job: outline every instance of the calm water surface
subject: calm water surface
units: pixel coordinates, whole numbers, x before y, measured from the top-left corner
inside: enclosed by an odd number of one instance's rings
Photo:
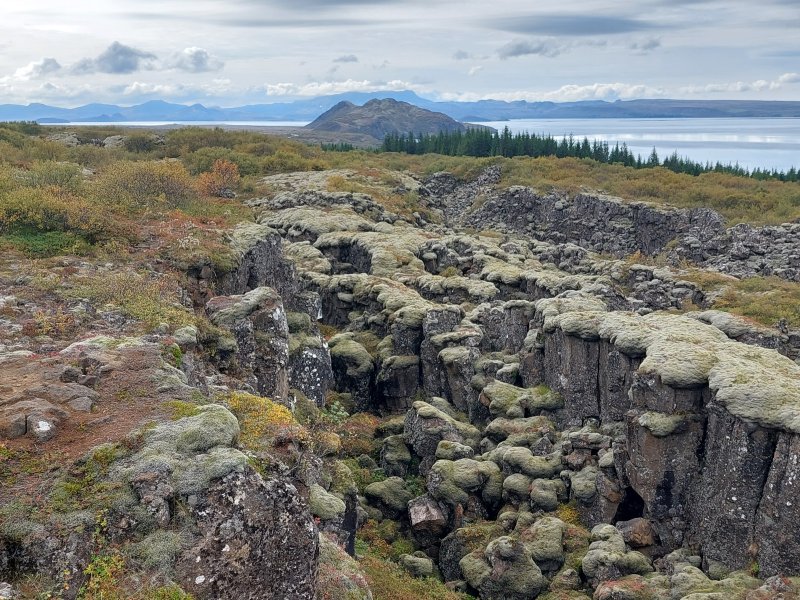
[[[655,147],[661,159],[675,152],[699,162],[737,163],[746,168],[762,168],[787,170],[793,166],[800,167],[800,119],[764,119],[727,118],[723,119],[562,119],[516,120],[484,123],[501,130],[506,126],[514,133],[527,131],[531,133],[548,134],[558,138],[571,134],[578,138],[586,137],[615,143],[626,143],[630,149],[646,158]]]

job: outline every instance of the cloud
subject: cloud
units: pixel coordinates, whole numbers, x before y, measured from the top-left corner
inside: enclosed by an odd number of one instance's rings
[[[498,49],[497,54],[501,59],[505,59],[529,55],[536,55],[548,57],[556,57],[562,52],[563,48],[551,40],[540,40],[536,41],[518,40],[513,40]]]
[[[79,61],[72,67],[72,71],[77,74],[105,73],[110,74],[128,74],[144,69],[151,69],[156,58],[154,54],[125,45],[115,41],[103,52],[95,58],[85,58]]]
[[[483,66],[479,65],[476,65],[469,69],[468,74],[469,76],[473,76],[477,74],[482,70],[483,70]]]
[[[172,96],[183,91],[184,87],[179,84],[156,84],[136,81],[124,87],[123,94],[127,96],[136,95],[149,95]]]
[[[680,93],[695,95],[699,94],[736,93],[757,92],[772,91],[780,89],[788,84],[800,83],[800,73],[792,72],[788,72],[783,74],[774,80],[769,80],[761,79],[749,82],[745,81],[741,81],[722,83],[711,83],[704,85],[699,85],[687,86],[680,88]]]
[[[348,55],[344,55],[337,58],[332,61],[338,63],[358,63],[359,61],[358,57],[352,53]]]
[[[665,89],[652,87],[642,84],[614,83],[595,83],[586,85],[570,84],[551,91],[529,91],[525,90],[482,94],[467,93],[463,94],[443,94],[441,99],[453,101],[475,101],[489,99],[504,100],[510,102],[523,100],[531,102],[549,101],[560,102],[566,102],[586,100],[603,100],[608,101],[647,97],[664,97],[666,93]]]
[[[559,36],[587,36],[632,33],[656,29],[661,27],[644,21],[623,17],[579,15],[531,15],[527,16],[506,17],[489,20],[488,25],[496,29],[517,33]]]
[[[639,54],[646,54],[662,46],[659,38],[651,38],[649,39],[635,41],[629,44],[628,48]]]
[[[224,62],[209,53],[206,49],[198,47],[189,47],[175,54],[172,57],[167,63],[166,67],[180,70],[192,73],[197,73],[217,71],[223,68]]]
[[[45,75],[50,75],[59,71],[61,66],[56,59],[47,57],[37,61],[32,62],[25,66],[21,67],[15,71],[13,78],[20,80],[29,80],[39,78]]]
[[[473,57],[472,56],[472,55],[466,51],[459,49],[451,56],[455,60],[467,60]]]
[[[375,82],[367,80],[357,80],[349,79],[344,81],[326,82],[313,82],[300,85],[292,83],[267,84],[261,88],[270,96],[318,96],[350,92],[397,91],[409,90],[419,86],[410,82],[399,80],[395,80],[384,82]]]

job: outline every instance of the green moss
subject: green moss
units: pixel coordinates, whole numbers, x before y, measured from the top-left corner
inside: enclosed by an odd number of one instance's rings
[[[297,312],[286,312],[286,318],[290,334],[307,333],[311,328],[311,318],[307,313]]]
[[[309,490],[309,506],[313,515],[325,520],[332,520],[340,518],[344,513],[346,509],[344,501],[332,494],[327,492],[324,488],[314,483]]]
[[[157,530],[129,547],[129,551],[140,563],[144,568],[170,572],[174,561],[191,540],[191,536],[168,530]]]

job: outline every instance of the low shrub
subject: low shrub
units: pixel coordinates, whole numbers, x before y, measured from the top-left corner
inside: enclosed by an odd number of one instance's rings
[[[134,211],[157,207],[180,208],[195,194],[194,184],[190,175],[179,161],[121,161],[107,166],[97,177],[92,188],[93,194],[99,202],[121,206]]]

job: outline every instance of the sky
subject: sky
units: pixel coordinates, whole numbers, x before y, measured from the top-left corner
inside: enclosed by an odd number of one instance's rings
[[[433,100],[472,100],[487,99],[542,101],[611,100],[641,98],[800,100],[800,0],[493,0],[69,0],[0,0],[0,104],[42,102],[65,107],[97,102],[131,105],[154,99],[219,106],[277,102],[352,91],[410,90]]]

